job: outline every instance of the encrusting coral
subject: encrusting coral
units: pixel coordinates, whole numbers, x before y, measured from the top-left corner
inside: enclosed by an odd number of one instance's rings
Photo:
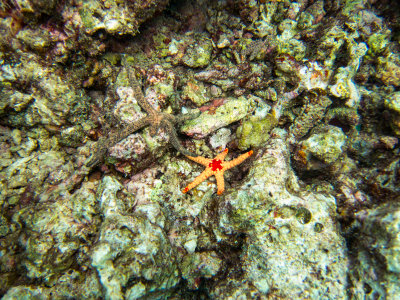
[[[150,134],[154,136],[160,127],[164,128],[168,133],[170,142],[175,149],[185,155],[196,156],[196,155],[187,150],[180,144],[175,127],[178,124],[198,116],[200,112],[184,114],[174,115],[167,113],[157,111],[147,102],[137,80],[133,79],[128,69],[128,74],[129,80],[138,103],[142,109],[146,111],[148,115],[131,124],[128,125],[122,129],[112,130],[107,136],[103,137],[97,142],[95,151],[91,157],[89,157],[85,165],[89,167],[94,167],[102,161],[106,152],[107,152],[108,148],[114,145],[131,134],[147,126],[150,126]]]
[[[223,161],[229,151],[226,148],[224,151],[217,155],[214,159],[210,159],[199,156],[196,157],[185,155],[190,159],[206,167],[206,169],[187,186],[187,187],[181,191],[185,193],[192,189],[209,177],[213,175],[215,176],[217,183],[218,191],[217,189],[217,194],[220,195],[224,192],[224,179],[223,175],[225,171],[241,163],[246,159],[253,154],[253,151],[251,150],[230,161]]]

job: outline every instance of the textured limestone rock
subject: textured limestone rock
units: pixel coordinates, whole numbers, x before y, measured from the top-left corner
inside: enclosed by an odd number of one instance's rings
[[[245,180],[239,188],[225,197],[224,203],[220,209],[220,229],[227,234],[231,234],[236,231],[245,232],[248,236],[240,257],[245,279],[253,284],[261,294],[281,296],[279,297],[320,298],[340,299],[346,296],[346,284],[347,260],[345,243],[338,231],[335,222],[336,207],[335,198],[329,195],[300,189],[292,170],[289,165],[289,152],[284,132],[274,131],[274,138],[268,143],[268,147],[258,154]]]

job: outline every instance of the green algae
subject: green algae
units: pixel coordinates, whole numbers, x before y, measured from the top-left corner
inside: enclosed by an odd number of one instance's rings
[[[239,126],[236,132],[239,142],[238,147],[242,150],[254,147],[257,148],[261,146],[268,140],[269,136],[269,132],[277,125],[278,121],[273,114],[268,114],[264,119],[256,121],[250,121],[252,120],[245,121]]]

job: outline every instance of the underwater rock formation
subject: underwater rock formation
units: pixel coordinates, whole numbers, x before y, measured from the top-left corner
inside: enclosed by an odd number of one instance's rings
[[[335,1],[330,0],[230,1],[104,0],[77,1],[7,0],[0,3],[0,296],[4,299],[265,299],[298,298],[321,299],[393,299],[399,294],[398,227],[399,202],[400,72],[400,7],[396,0],[369,0]],[[218,194],[213,177],[200,183],[185,194],[181,190],[205,169],[183,156],[214,157],[228,147],[227,161],[251,152],[242,163],[224,172],[224,192]]]
[[[225,198],[224,202],[220,203],[219,216],[219,230],[226,234],[231,234],[237,230],[247,235],[240,258],[244,275],[242,280],[252,283],[261,294],[270,294],[274,289],[281,297],[308,298],[322,298],[328,295],[327,290],[329,290],[329,298],[343,299],[346,294],[346,271],[348,262],[344,247],[344,240],[341,236],[332,218],[336,213],[336,206],[334,197],[326,194],[302,190],[299,186],[295,176],[289,165],[289,149],[284,131],[275,131],[275,138],[270,139],[265,150],[258,154],[259,158],[254,162],[243,184]],[[224,291],[224,297],[244,294],[247,292],[240,285]],[[219,284],[226,284],[227,279]]]

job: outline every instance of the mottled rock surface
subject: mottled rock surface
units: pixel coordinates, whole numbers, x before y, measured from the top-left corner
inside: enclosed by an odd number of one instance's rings
[[[396,298],[400,291],[400,287],[397,280],[400,270],[400,239],[399,241],[400,233],[399,227],[400,217],[400,206],[398,202],[392,203],[389,202],[372,209],[365,210],[358,213],[357,217],[360,222],[357,227],[360,237],[353,242],[352,248],[357,249],[357,253],[355,267],[350,273],[354,286],[354,292],[356,296],[362,298],[369,297],[381,297],[389,299]],[[361,284],[367,284],[371,289],[369,292],[361,288]]]
[[[289,164],[289,151],[284,132],[274,132],[278,137],[270,140],[265,151],[258,153],[258,157],[251,167],[247,176],[240,188],[226,196],[225,200],[220,206],[220,230],[228,234],[240,231],[248,235],[241,254],[241,263],[244,273],[244,280],[251,282],[261,293],[283,297],[308,298],[320,298],[341,299],[346,297],[346,271],[348,264],[345,248],[345,242],[333,221],[336,211],[335,198],[329,195],[312,191],[305,191],[301,189]],[[229,293],[235,294],[235,289]]]
[[[400,292],[399,232],[400,40],[400,4],[395,0],[316,1],[226,1],[110,0],[68,1],[15,0],[0,2],[0,294],[3,299],[371,299],[395,299]],[[182,189],[204,171],[203,167],[186,158],[183,153],[212,157],[228,147],[227,162],[250,150],[253,155],[224,173],[225,192],[217,196],[213,175],[183,195]]]

